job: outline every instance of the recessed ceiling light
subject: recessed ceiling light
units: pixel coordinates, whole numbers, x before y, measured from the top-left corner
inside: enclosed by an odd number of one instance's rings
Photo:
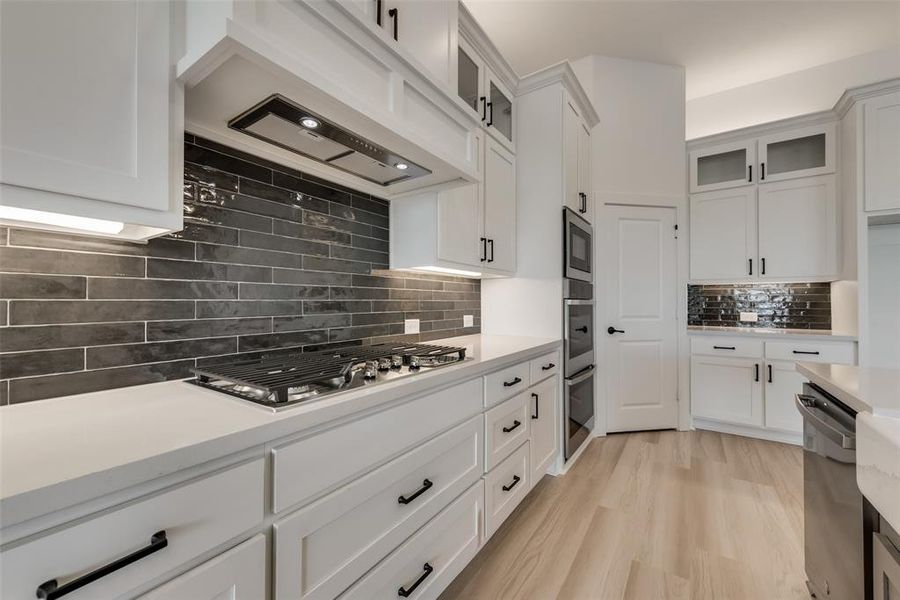
[[[319,121],[311,117],[304,117],[301,121],[301,125],[306,128],[311,129],[315,129],[320,125]]]
[[[395,165],[396,168],[400,170],[404,170],[408,169],[408,165],[405,163],[400,162]]]

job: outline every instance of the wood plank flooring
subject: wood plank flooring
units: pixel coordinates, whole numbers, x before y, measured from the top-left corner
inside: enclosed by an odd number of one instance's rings
[[[665,431],[614,435],[593,440],[577,464],[564,477],[545,477],[476,557],[444,593],[440,600],[605,600],[702,599],[729,600],[808,600],[803,563],[802,453],[799,447],[704,431],[683,432]]]

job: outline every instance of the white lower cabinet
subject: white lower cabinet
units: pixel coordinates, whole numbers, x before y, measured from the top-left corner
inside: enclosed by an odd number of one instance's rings
[[[786,361],[768,361],[766,365],[765,414],[765,427],[795,433],[802,433],[802,418],[795,405],[795,395],[801,393],[803,384],[806,380],[795,368],[795,363]]]
[[[762,359],[730,358],[714,356],[694,356],[691,360],[692,416],[727,422],[755,426],[763,426],[763,391],[761,381]]]
[[[557,408],[559,404],[559,383],[557,378],[553,377],[533,387],[529,392],[529,417],[531,421],[530,442],[530,464],[531,470],[530,487],[534,487],[544,476],[555,459],[557,455],[559,444],[559,432],[558,413]]]
[[[208,561],[154,590],[139,597],[139,600],[259,600],[266,597],[266,537],[260,534],[234,548]]]
[[[478,551],[480,544],[480,528],[483,499],[484,495],[482,482],[478,482],[470,488],[344,593],[340,600],[366,600],[411,597],[417,600],[435,599],[462,570]]]
[[[497,465],[525,441],[529,439],[530,425],[528,393],[522,393],[488,410],[485,414],[485,470],[489,471]]]
[[[480,415],[422,445],[312,504],[275,523],[275,597],[279,600],[297,599],[320,600],[334,598],[440,511],[451,500],[480,479],[482,472],[482,437],[483,419]]]
[[[491,537],[527,494],[530,487],[530,447],[527,441],[511,455],[484,477],[485,488],[484,497],[485,512],[484,516],[485,524],[485,541]]]

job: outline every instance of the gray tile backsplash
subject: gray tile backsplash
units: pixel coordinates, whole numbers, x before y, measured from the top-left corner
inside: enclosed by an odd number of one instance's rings
[[[192,366],[247,356],[401,339],[420,341],[480,332],[480,281],[388,271],[389,203],[189,134],[185,146],[185,230],[141,244],[36,231],[0,228],[0,405],[152,382],[189,377]],[[420,318],[421,334],[402,335],[406,318]],[[475,327],[463,329],[463,314],[475,315]]]
[[[831,329],[831,296],[829,283],[760,284],[748,284],[690,285],[688,291],[688,324],[706,326],[735,326],[804,329]],[[758,313],[758,322],[741,322],[739,318],[742,311]]]

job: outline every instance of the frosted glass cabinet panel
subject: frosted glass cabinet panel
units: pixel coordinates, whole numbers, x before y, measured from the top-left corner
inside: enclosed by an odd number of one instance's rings
[[[759,138],[759,183],[764,183],[788,179],[833,173],[835,169],[835,124],[826,124]]]
[[[754,165],[756,157],[755,146],[755,141],[734,143],[690,152],[690,192],[710,191],[748,185],[752,184],[756,178]]]
[[[458,65],[457,86],[457,93],[466,105],[485,122],[487,116],[486,109],[487,99],[484,92],[484,65],[482,59],[472,46],[460,35],[459,40],[457,61]]]

